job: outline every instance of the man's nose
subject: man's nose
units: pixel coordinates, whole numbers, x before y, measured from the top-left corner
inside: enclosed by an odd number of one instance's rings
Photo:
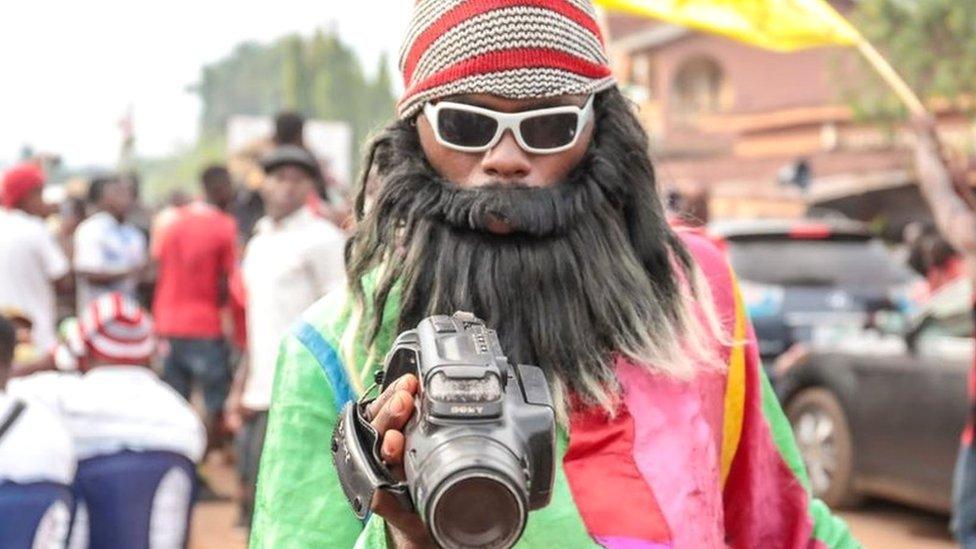
[[[532,167],[529,155],[520,147],[511,131],[506,131],[501,140],[490,150],[485,153],[481,162],[481,167],[484,173],[493,179],[503,182],[520,181],[528,176]]]

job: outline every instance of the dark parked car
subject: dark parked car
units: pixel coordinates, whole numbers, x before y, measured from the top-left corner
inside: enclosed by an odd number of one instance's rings
[[[769,368],[776,358],[798,342],[810,342],[820,326],[846,325],[858,328],[864,325],[874,311],[889,309],[905,310],[910,308],[909,292],[917,277],[889,253],[883,242],[873,237],[862,223],[845,220],[751,220],[712,224],[709,232],[725,241],[731,262],[738,276],[745,305],[755,328],[764,364]]]
[[[805,461],[815,493],[831,505],[851,504],[862,494],[878,495],[939,511],[950,509],[951,480],[960,436],[969,408],[967,393],[968,375],[974,361],[972,289],[965,279],[942,289],[927,303],[906,330],[889,329],[886,336],[876,329],[830,343],[833,350],[815,348],[779,373],[779,391]]]

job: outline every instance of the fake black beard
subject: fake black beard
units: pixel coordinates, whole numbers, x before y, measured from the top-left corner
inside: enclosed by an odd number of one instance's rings
[[[510,361],[543,366],[552,381],[586,403],[603,402],[618,388],[611,358],[614,352],[641,358],[672,347],[683,330],[674,260],[687,268],[688,256],[668,226],[654,189],[653,174],[643,148],[636,152],[632,148],[647,145],[639,128],[605,105],[622,99],[615,96],[599,110],[594,144],[567,180],[545,189],[500,183],[477,189],[462,189],[438,176],[425,161],[414,127],[402,122],[390,127],[374,146],[370,161],[375,162],[380,188],[368,213],[362,217],[363,194],[358,203],[361,221],[350,244],[347,268],[355,299],[372,307],[368,341],[375,339],[388,293],[398,281],[402,286],[398,330],[412,329],[427,315],[471,311],[496,330]],[[361,278],[382,265],[383,269],[373,300],[363,295]],[[504,220],[513,233],[496,236],[486,230],[492,220]]]

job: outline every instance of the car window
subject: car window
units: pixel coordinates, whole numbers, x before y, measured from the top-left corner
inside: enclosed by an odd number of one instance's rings
[[[924,337],[928,336],[962,338],[968,338],[973,336],[974,328],[973,315],[965,312],[941,318],[933,317],[926,320],[921,329],[920,335]]]
[[[869,287],[900,285],[914,278],[910,271],[892,258],[881,242],[876,240],[862,241],[800,240],[777,240],[731,241],[729,245],[731,262],[739,277],[748,281],[764,284],[791,286],[836,286]]]
[[[974,354],[974,321],[972,311],[964,310],[953,314],[939,317],[931,316],[925,319],[919,329],[917,343],[918,350],[921,355],[933,357],[943,360],[962,361],[971,361]]]

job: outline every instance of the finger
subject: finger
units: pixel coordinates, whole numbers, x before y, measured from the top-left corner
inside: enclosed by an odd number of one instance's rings
[[[404,508],[404,506],[391,494],[382,490],[377,490],[374,494],[371,504],[371,508],[373,512],[379,515],[398,528],[405,528],[409,530],[414,530],[417,524],[413,521],[419,522],[421,527],[423,527],[417,514]]]
[[[370,419],[375,418],[380,410],[389,400],[395,392],[402,389],[408,391],[411,395],[416,393],[418,385],[416,377],[412,374],[407,374],[398,379],[371,403],[367,407],[367,414]]]
[[[393,516],[402,512],[402,507],[393,496],[381,490],[377,490],[374,494],[371,504],[371,510],[375,513],[386,518]]]
[[[385,434],[381,452],[385,466],[394,479],[401,481],[405,480],[405,472],[403,464],[405,456],[405,438],[402,432],[391,430]]]
[[[407,374],[398,379],[396,384],[399,390],[403,390],[407,392],[411,395],[415,395],[420,386],[417,378],[414,374]]]
[[[402,432],[394,430],[388,430],[384,435],[381,448],[381,456],[384,462],[388,465],[393,466],[402,464],[403,460],[403,455],[405,447],[405,438]]]
[[[409,539],[416,540],[427,540],[426,527],[417,514],[404,508],[391,494],[378,490],[374,494],[371,504],[372,511],[385,519],[388,525],[393,527]]]
[[[366,410],[367,416],[370,421],[377,417],[380,410],[384,407],[395,392],[397,388],[396,384],[389,387],[385,390],[373,401],[367,405]]]
[[[400,430],[409,419],[413,412],[413,396],[409,393],[405,391],[396,391],[384,407],[381,408],[371,423],[374,429],[381,435],[391,429]]]

